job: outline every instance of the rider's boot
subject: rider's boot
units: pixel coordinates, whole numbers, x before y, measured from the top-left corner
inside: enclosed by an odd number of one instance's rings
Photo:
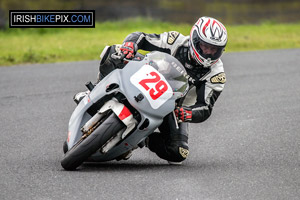
[[[175,162],[169,161],[167,162],[171,165],[182,165],[182,162]]]
[[[187,157],[189,153],[188,142],[188,123],[182,123],[178,124],[179,128],[178,130],[176,126],[174,119],[173,114],[170,114],[165,117],[163,122],[159,128],[160,133],[156,132],[152,133],[146,141],[146,146],[153,152],[154,152],[161,158],[168,161],[169,164],[174,165],[180,165]]]

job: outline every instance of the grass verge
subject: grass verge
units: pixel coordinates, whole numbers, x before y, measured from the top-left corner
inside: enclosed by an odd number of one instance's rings
[[[46,28],[32,29],[8,29],[0,31],[0,66],[5,66],[28,63],[44,63],[85,60],[93,60],[98,59],[102,49],[107,45],[122,43],[123,39],[131,32],[140,31],[148,33],[161,33],[167,31],[175,30],[180,32],[185,35],[189,34],[192,24],[177,24],[145,19],[137,18],[128,20],[121,21],[97,23],[96,28],[90,29],[71,28],[53,29]],[[300,48],[300,23],[294,24],[283,24],[266,23],[258,25],[249,25],[227,26],[229,38],[226,50],[228,52],[259,50],[293,48]]]

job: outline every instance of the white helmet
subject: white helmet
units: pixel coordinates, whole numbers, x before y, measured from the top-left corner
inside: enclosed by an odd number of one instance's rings
[[[215,19],[210,17],[201,17],[195,24],[192,28],[190,34],[190,39],[189,43],[191,56],[197,63],[205,67],[209,67],[217,62],[221,56],[227,43],[227,32],[225,27],[222,23]]]

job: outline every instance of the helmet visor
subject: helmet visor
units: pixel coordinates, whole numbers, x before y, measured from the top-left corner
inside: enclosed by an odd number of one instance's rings
[[[207,42],[202,41],[198,35],[196,30],[194,30],[193,33],[192,38],[192,42],[194,47],[198,54],[199,54],[206,59],[216,60],[216,59],[220,58],[223,52],[224,48],[225,47],[216,46],[211,44],[205,43]]]

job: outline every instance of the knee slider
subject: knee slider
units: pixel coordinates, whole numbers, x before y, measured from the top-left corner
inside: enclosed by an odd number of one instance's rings
[[[169,161],[178,162],[184,161],[187,157],[189,153],[189,149],[187,145],[182,143],[177,142],[175,143],[170,143],[172,144],[168,147],[169,155],[170,153],[170,157]]]

